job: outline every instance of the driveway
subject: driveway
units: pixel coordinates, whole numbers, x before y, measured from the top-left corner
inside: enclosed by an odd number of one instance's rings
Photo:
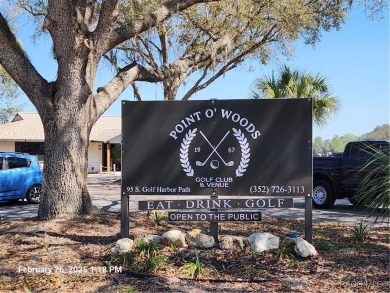
[[[92,201],[95,206],[104,211],[120,212],[120,196],[121,192],[120,181],[120,172],[115,175],[88,175],[88,186]],[[347,199],[336,200],[335,206],[332,209],[324,210],[313,209],[313,222],[332,222],[342,224],[348,224],[352,225],[360,222],[369,223],[375,226],[387,226],[389,222],[375,222],[375,217],[371,218],[367,218],[367,214],[362,211],[354,209]],[[38,206],[21,201],[17,203],[0,202],[0,214],[1,220],[18,220],[36,217]],[[294,208],[274,209],[261,209],[263,217],[272,217],[284,219],[291,219],[304,220],[304,199],[294,199]],[[138,196],[130,199],[129,211],[133,212],[137,210],[139,200],[146,200],[150,199],[157,200],[157,197],[150,197]],[[165,197],[159,197],[158,200],[169,199],[166,195]],[[203,197],[191,196],[191,199]]]

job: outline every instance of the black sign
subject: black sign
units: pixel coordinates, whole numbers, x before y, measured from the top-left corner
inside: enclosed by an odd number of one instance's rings
[[[168,221],[206,221],[210,222],[231,221],[261,221],[261,212],[168,212]]]
[[[198,199],[176,200],[143,201],[138,201],[138,210],[158,210],[181,209],[230,209],[235,208],[248,209],[271,208],[293,208],[293,198],[251,198],[249,199]]]
[[[310,99],[289,99],[253,100],[236,100],[132,102],[124,101],[122,107],[123,152],[122,163],[122,195],[213,195],[297,196],[309,196],[312,191],[312,153],[311,148],[312,126],[312,104]]]

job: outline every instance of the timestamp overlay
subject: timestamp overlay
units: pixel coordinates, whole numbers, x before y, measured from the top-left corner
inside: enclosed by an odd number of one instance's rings
[[[122,274],[123,270],[122,266],[95,266],[73,265],[52,265],[54,266],[47,265],[31,266],[27,266],[19,265],[16,269],[17,273],[24,274],[43,274],[47,275],[56,274],[94,274],[98,275],[113,274]]]

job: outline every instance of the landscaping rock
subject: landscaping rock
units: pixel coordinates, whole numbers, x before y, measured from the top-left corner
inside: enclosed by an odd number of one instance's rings
[[[117,241],[115,245],[111,250],[111,253],[114,255],[118,255],[130,252],[133,246],[134,242],[132,239],[126,238],[122,238]]]
[[[252,251],[257,253],[273,249],[278,249],[279,247],[279,237],[267,232],[258,232],[251,235],[247,238],[250,245]]]
[[[167,232],[165,232],[162,236],[162,243],[167,246],[173,245],[177,247],[178,248],[187,247],[186,241],[185,238],[185,233],[179,230],[171,230]]]
[[[156,242],[158,244],[162,241],[162,237],[158,235],[147,234],[137,238],[136,241],[139,240],[141,240],[145,242],[146,243],[148,243],[152,241]]]
[[[186,239],[189,246],[200,248],[211,248],[215,245],[215,241],[213,237],[202,233],[200,229],[193,229],[193,230],[187,233],[186,235]]]
[[[220,237],[219,238],[219,247],[222,249],[236,249],[243,250],[244,248],[244,243],[242,238],[238,236],[225,235]]]
[[[318,254],[316,250],[313,245],[308,242],[304,239],[300,237],[299,237],[295,239],[295,244],[296,242],[294,249],[297,254],[305,258],[310,256],[314,256]]]

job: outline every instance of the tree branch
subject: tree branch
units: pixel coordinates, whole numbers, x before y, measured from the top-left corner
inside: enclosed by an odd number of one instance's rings
[[[106,109],[116,100],[125,89],[135,81],[138,75],[140,70],[140,66],[135,63],[133,63],[121,69],[114,78],[109,81],[105,86],[97,89],[97,93],[94,98],[96,103],[96,118],[103,114]]]
[[[109,44],[107,50],[108,50],[125,41],[137,35],[142,33],[151,28],[161,23],[176,13],[184,10],[196,4],[201,3],[216,2],[220,0],[185,0],[181,1],[173,0],[168,0],[160,6],[154,10],[147,13],[140,18],[136,19],[133,21],[114,30],[109,40]]]
[[[221,50],[226,47],[229,47],[231,40],[228,36],[226,36],[209,46],[209,49],[199,54],[190,55],[179,59],[169,65],[165,65],[160,68],[154,72],[155,75],[164,78],[170,77],[184,73],[191,67],[211,59],[216,56],[217,52]]]
[[[145,68],[135,63],[129,65],[120,70],[116,76],[103,88],[99,88],[96,97],[99,101],[99,112],[103,113],[129,85],[132,85],[135,81],[160,82],[168,78],[172,78],[186,74],[189,68],[207,61],[211,61],[207,68],[211,66],[215,61],[216,57],[220,51],[227,47],[229,48],[232,41],[227,35],[225,37],[210,45],[207,50],[199,54],[188,55],[181,58],[170,64],[166,64],[158,68]],[[200,81],[191,91],[193,93],[201,89],[206,87],[223,74],[237,66],[247,54],[255,50],[268,41],[273,41],[269,39],[273,36],[275,26],[273,26],[261,41],[257,42],[242,52],[227,63],[210,79],[206,83],[199,85]],[[187,99],[190,97],[186,95],[183,99]]]
[[[119,15],[118,10],[118,0],[105,0],[102,4],[101,11],[98,23],[96,28],[93,34],[93,38],[95,42],[96,52],[98,56],[102,56],[105,53],[110,49],[116,46],[110,46],[108,49],[109,40],[110,36],[115,25]]]
[[[162,66],[156,69],[153,68],[147,69],[135,63],[135,62],[121,69],[113,79],[107,83],[104,87],[98,88],[96,96],[95,95],[97,117],[99,117],[119,96],[126,88],[136,81],[156,82],[160,82],[169,77],[170,78],[183,74],[192,66],[208,60],[212,58],[213,54],[222,49],[230,44],[230,39],[227,36],[211,45],[209,50],[205,51],[204,53],[193,56],[187,56],[176,61],[169,65]]]
[[[132,85],[135,100],[140,101],[142,101],[142,99],[138,88],[135,82],[133,82],[132,84],[131,82],[131,87]]]
[[[273,41],[272,37],[276,32],[273,30],[277,27],[274,25],[263,38],[260,42],[256,43],[232,59],[228,62],[215,74],[212,77],[202,84],[199,83],[206,77],[206,72],[210,66],[210,64],[205,67],[204,71],[205,71],[202,75],[190,90],[183,96],[182,100],[187,100],[195,93],[207,87],[218,78],[227,72],[237,67],[238,64],[242,62],[245,57],[251,52],[252,52],[267,42],[271,42]]]
[[[19,41],[10,28],[6,20],[0,12],[0,63],[7,72],[26,94],[38,109],[38,105],[43,101],[44,97],[50,96],[52,90],[54,90],[53,84],[47,82],[36,70],[27,57]]]
[[[159,52],[161,53],[162,57],[162,62],[163,64],[167,64],[168,62],[168,42],[167,29],[164,23],[158,31],[158,33],[161,45],[161,49]]]
[[[154,59],[152,51],[148,44],[148,43],[154,44],[148,40],[144,40],[142,36],[140,36],[136,38],[136,41],[140,41],[144,47],[148,54],[145,54],[142,49],[138,52],[141,55],[145,62],[146,62],[151,66],[155,68],[159,67]],[[140,47],[139,45],[136,46]]]
[[[183,100],[187,100],[195,93],[200,90],[199,85],[200,84],[202,80],[204,80],[207,75],[209,67],[210,69],[211,64],[210,63],[203,69],[203,73],[201,76],[191,88],[184,96],[182,99]]]

